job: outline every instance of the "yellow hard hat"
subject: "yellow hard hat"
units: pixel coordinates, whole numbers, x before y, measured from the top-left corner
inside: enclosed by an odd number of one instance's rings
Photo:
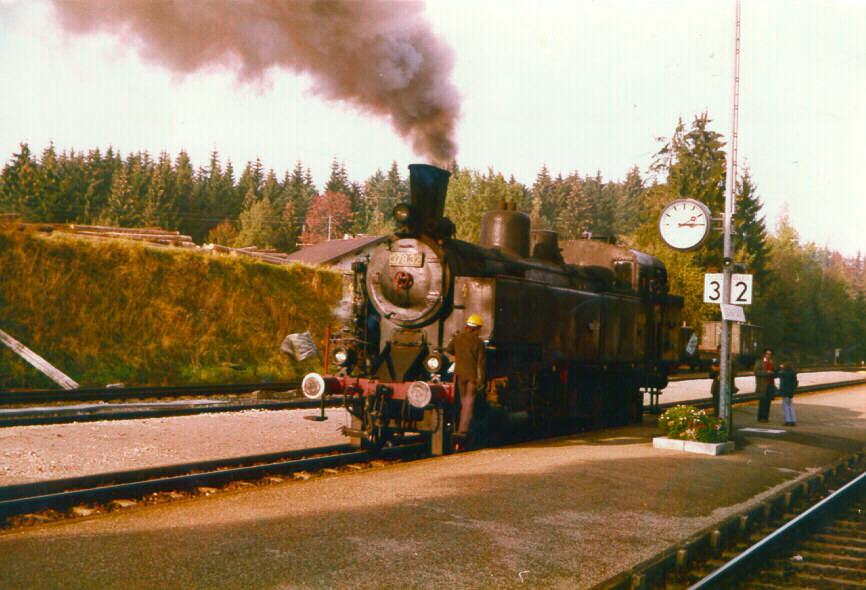
[[[466,322],[466,326],[479,327],[483,326],[483,321],[481,317],[477,314],[473,314],[469,316]]]

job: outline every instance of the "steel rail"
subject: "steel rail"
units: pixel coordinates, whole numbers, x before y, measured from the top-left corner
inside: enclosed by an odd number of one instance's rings
[[[796,391],[797,395],[804,393],[816,392],[850,386],[866,385],[866,378],[845,381],[817,384],[798,387]],[[659,410],[665,410],[680,405],[691,405],[700,408],[711,408],[713,405],[712,398],[699,398],[697,399],[661,403],[657,406]],[[733,397],[733,403],[745,403],[759,400],[762,396],[754,392],[736,394]]]
[[[278,453],[154,468],[11,486],[0,488],[0,522],[10,517],[48,509],[64,510],[81,503],[103,503],[121,497],[142,497],[152,493],[194,489],[201,486],[216,486],[243,479],[258,479],[266,476],[281,475],[307,470],[315,470],[368,461],[379,458],[403,458],[425,453],[428,448],[424,442],[386,448],[378,453],[355,449],[346,444]]]
[[[319,408],[322,402],[306,400],[292,400],[281,402],[275,401],[271,402],[200,405],[192,407],[168,407],[131,410],[120,407],[116,409],[109,406],[99,407],[92,410],[84,409],[65,410],[61,405],[54,411],[41,411],[37,413],[29,413],[23,408],[18,414],[0,418],[0,428],[22,426],[61,424],[77,422],[84,422],[143,419],[253,410],[282,410]],[[663,410],[679,405],[691,405],[701,408],[712,408],[711,397],[673,402],[666,402],[655,407],[647,406],[647,411]],[[866,379],[862,379],[799,387],[798,394],[831,389],[845,386],[866,384]],[[754,393],[745,393],[734,395],[733,400],[737,404],[758,400],[760,396]],[[342,399],[338,396],[324,401],[325,407],[333,408],[342,406]]]
[[[301,386],[299,382],[279,382],[277,383],[259,383],[207,385],[161,386],[141,386],[117,388],[81,388],[73,390],[36,389],[32,390],[0,390],[0,405],[24,403],[47,403],[65,401],[106,401],[145,397],[158,398],[189,397],[203,397],[219,394],[241,394],[256,391],[280,391],[297,389]],[[862,367],[848,365],[822,368],[801,369],[799,373],[828,371],[830,370],[847,371],[862,370]],[[672,375],[672,381],[694,380],[708,378],[690,373]],[[749,371],[744,375],[751,375]]]
[[[282,391],[296,389],[300,386],[299,382],[281,382],[277,383],[254,383],[219,385],[151,386],[115,388],[84,388],[72,390],[39,390],[17,391],[0,391],[0,404],[29,403],[46,403],[62,401],[105,401],[140,398],[200,397],[221,394],[239,394],[257,391]]]
[[[0,428],[8,427],[58,424],[85,422],[142,419],[243,411],[250,410],[288,410],[321,408],[321,401],[303,399],[299,400],[250,403],[203,404],[194,406],[184,406],[125,409],[121,403],[115,410],[111,405],[85,409],[66,410],[62,407],[57,407],[55,411],[27,412],[25,408],[15,414],[0,418]],[[330,408],[343,406],[342,397],[325,400],[324,406]]]
[[[839,489],[741,553],[721,567],[691,586],[688,590],[704,590],[712,588],[727,588],[730,583],[753,570],[770,555],[784,549],[790,539],[814,527],[832,514],[848,505],[866,493],[866,473],[863,473]]]

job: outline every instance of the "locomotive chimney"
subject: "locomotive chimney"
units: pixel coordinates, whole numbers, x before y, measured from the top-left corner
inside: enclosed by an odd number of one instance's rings
[[[450,173],[446,170],[425,164],[410,164],[409,168],[410,172],[410,203],[413,209],[414,225],[418,231],[426,233],[437,233],[437,224],[444,217],[445,202]]]

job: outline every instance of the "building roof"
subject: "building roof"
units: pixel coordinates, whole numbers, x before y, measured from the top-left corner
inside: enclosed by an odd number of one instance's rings
[[[303,247],[288,256],[288,260],[314,265],[325,265],[330,264],[348,255],[356,254],[365,248],[385,240],[387,236],[364,236],[352,238],[324,241],[319,243]]]

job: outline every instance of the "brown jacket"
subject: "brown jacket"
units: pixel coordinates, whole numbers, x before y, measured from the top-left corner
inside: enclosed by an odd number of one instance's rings
[[[754,368],[756,383],[756,393],[760,394],[764,394],[769,386],[773,386],[773,393],[775,393],[775,385],[774,381],[776,376],[775,365],[770,364],[774,367],[769,371],[764,367],[765,360],[762,358],[755,363]]]
[[[464,329],[453,336],[446,349],[446,353],[455,357],[456,373],[455,377],[459,381],[469,380],[477,386],[481,386],[485,379],[485,354],[484,345],[477,332]]]

